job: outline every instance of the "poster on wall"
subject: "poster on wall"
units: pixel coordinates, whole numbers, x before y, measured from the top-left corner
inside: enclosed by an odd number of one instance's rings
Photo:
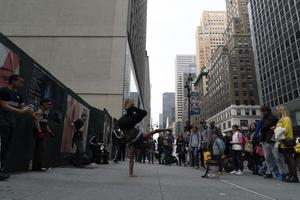
[[[79,119],[80,119],[82,114],[86,114],[87,115],[87,119],[84,124],[82,128],[83,138],[84,150],[85,150],[88,131],[88,125],[89,121],[90,111],[87,107],[80,103],[74,98],[72,96],[68,95],[67,100],[67,107],[64,120],[64,126],[63,131],[61,148],[61,152],[66,153],[75,153],[76,151],[76,146],[73,142],[74,129],[73,128],[72,123]]]
[[[35,63],[33,65],[31,77],[28,88],[26,100],[26,104],[31,107],[35,110],[37,110],[40,105],[40,100],[43,99],[48,98],[52,100],[53,102],[52,108],[50,109],[49,118],[49,122],[52,122],[56,124],[61,124],[63,121],[63,109],[65,94],[66,91],[64,87],[51,77],[44,71]]]
[[[10,49],[0,42],[0,88],[2,87],[6,87],[8,84],[8,79],[10,75],[15,74],[19,74],[20,62],[20,57],[17,55]]]

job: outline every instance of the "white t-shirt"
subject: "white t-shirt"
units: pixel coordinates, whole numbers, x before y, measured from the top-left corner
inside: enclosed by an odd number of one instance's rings
[[[239,133],[240,134],[242,134],[237,131],[232,135],[232,136],[232,142],[233,142],[232,146],[232,150],[242,150],[242,145],[240,144],[236,144],[234,143],[239,143]],[[243,136],[241,135],[240,135],[241,138]]]

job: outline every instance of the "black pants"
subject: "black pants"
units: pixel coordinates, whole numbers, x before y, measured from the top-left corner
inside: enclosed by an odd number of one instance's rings
[[[287,164],[289,172],[289,174],[295,178],[297,178],[297,172],[296,163],[294,157],[295,150],[292,148],[283,148],[282,151],[285,161]]]
[[[165,156],[165,164],[171,164],[172,162],[171,158],[172,160],[172,153],[173,149],[172,146],[165,145],[165,150],[164,148]]]
[[[181,163],[186,164],[186,161],[185,152],[183,151],[178,154],[179,161],[179,165],[183,164]]]
[[[77,137],[79,138],[75,138],[73,141],[76,146],[76,151],[74,156],[74,160],[73,161],[75,166],[79,166],[83,164],[83,156],[84,152],[83,139],[82,137]]]
[[[223,170],[222,158],[221,157],[223,156],[219,155],[213,155],[212,158],[212,160],[216,161],[218,163],[219,171],[220,172],[221,172],[222,174]]]
[[[42,169],[43,163],[42,165],[43,160],[44,146],[44,139],[42,138],[40,139],[35,136],[34,138],[35,142],[34,150],[34,154],[32,166],[32,170],[38,170]]]
[[[240,170],[242,171],[243,169],[243,165],[242,154],[242,150],[232,150],[232,156],[235,170],[237,171]]]
[[[125,161],[126,151],[126,144],[122,144],[124,143],[120,144],[120,159],[121,161]]]
[[[12,135],[14,129],[12,127],[4,125],[0,125],[0,133],[1,147],[1,151],[0,155],[1,159],[1,169],[6,169],[6,164],[8,151],[11,143]]]

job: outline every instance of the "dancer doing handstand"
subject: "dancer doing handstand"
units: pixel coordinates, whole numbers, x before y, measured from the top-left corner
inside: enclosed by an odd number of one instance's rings
[[[138,125],[143,119],[147,114],[147,112],[146,111],[141,109],[134,106],[134,102],[130,99],[126,99],[124,102],[124,107],[126,111],[126,114],[121,117],[118,121],[119,125],[119,128],[123,131],[124,135],[124,138],[126,142],[129,146],[129,177],[136,177],[133,173],[134,160],[135,150],[137,148],[143,143],[144,139],[149,137],[156,133],[158,133],[166,131],[173,131],[170,129],[157,129],[148,133],[144,133],[141,127]]]

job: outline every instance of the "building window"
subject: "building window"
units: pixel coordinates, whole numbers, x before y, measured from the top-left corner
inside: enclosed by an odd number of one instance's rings
[[[248,120],[240,120],[240,125],[241,127],[245,127],[248,126]]]
[[[247,108],[245,111],[245,115],[250,115],[250,112]]]
[[[231,121],[228,121],[228,126],[230,129],[231,125]]]
[[[237,109],[237,115],[241,115],[241,109]]]
[[[254,109],[252,109],[252,115],[256,115],[256,110]]]
[[[236,105],[240,105],[240,100],[236,100]]]

